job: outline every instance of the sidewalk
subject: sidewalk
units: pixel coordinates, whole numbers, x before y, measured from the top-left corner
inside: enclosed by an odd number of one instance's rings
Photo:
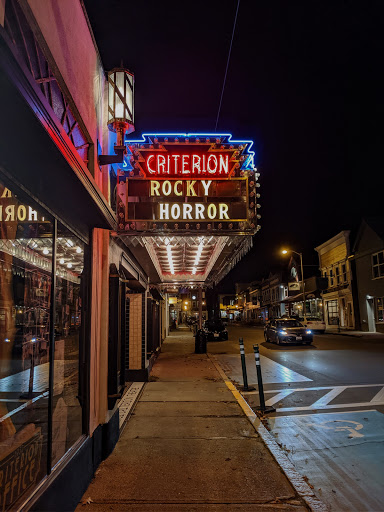
[[[87,505],[78,504],[77,511],[186,511],[289,511],[302,512],[309,510],[286,477],[257,432],[249,421],[213,363],[206,354],[194,355],[194,340],[190,332],[175,332],[168,337],[152,372],[152,381],[147,383],[132,415],[127,424],[113,453],[100,465],[95,477],[83,497],[83,502],[89,498]]]
[[[341,329],[340,331],[331,329],[326,329],[325,334],[337,335],[342,336],[348,336],[360,338],[364,337],[370,340],[384,340],[384,333],[377,332],[357,331],[353,330]]]

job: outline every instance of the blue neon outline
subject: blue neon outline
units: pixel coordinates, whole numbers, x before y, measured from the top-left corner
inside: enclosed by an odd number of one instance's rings
[[[187,138],[192,137],[211,137],[209,138],[217,137],[228,137],[228,143],[238,143],[242,144],[244,143],[251,144],[246,149],[248,155],[252,155],[253,159],[255,156],[255,151],[250,151],[255,141],[247,140],[232,140],[232,134],[228,133],[172,133],[142,133],[142,139],[125,139],[125,143],[148,143],[146,138],[153,137],[183,137]],[[255,165],[254,162],[253,160],[253,165]]]

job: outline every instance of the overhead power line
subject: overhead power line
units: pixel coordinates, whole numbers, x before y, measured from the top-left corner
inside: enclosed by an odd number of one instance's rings
[[[237,1],[237,6],[234,21],[231,40],[228,55],[225,72],[223,83],[220,100],[215,127],[215,132],[217,132],[217,129],[220,115],[223,97],[226,83],[227,73],[228,71],[231,54],[232,47],[234,36],[236,25],[238,13],[240,2],[240,0]]]

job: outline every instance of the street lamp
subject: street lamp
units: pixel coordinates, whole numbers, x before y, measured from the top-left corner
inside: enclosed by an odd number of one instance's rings
[[[300,256],[301,272],[302,281],[303,297],[303,314],[304,322],[306,322],[306,310],[305,291],[305,284],[303,270],[303,264],[302,253],[297,252],[293,250],[287,251],[289,250],[282,250],[282,254],[286,255],[289,252],[294,253]]]
[[[107,121],[109,130],[116,133],[116,144],[114,147],[115,155],[98,155],[99,165],[107,165],[115,163],[122,163],[127,150],[124,141],[125,134],[134,132],[134,76],[131,72],[124,68],[114,68],[108,74],[108,117]]]

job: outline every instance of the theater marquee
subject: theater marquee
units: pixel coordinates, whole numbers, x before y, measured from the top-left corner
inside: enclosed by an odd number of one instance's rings
[[[118,231],[127,234],[153,234],[159,232],[178,231],[181,235],[202,232],[208,232],[220,234],[252,234],[256,232],[257,222],[258,174],[254,166],[254,154],[251,150],[252,141],[234,141],[229,134],[220,135],[175,134],[173,135],[144,135],[141,140],[126,140],[128,151],[127,161],[118,173],[116,204],[118,219]]]

